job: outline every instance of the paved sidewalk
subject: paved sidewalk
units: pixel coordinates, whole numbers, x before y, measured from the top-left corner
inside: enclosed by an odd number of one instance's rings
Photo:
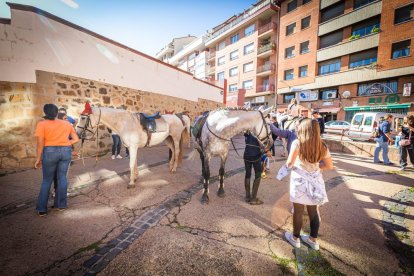
[[[243,163],[233,150],[226,165],[225,198],[217,197],[217,177],[212,178],[210,186],[210,205],[201,205],[200,162],[198,156],[193,160],[185,160],[175,174],[169,174],[167,165],[168,151],[164,145],[140,150],[139,158],[140,172],[135,189],[128,189],[128,159],[112,160],[109,155],[100,159],[95,167],[95,159],[88,159],[84,165],[79,161],[72,166],[69,175],[71,187],[75,187],[69,200],[69,209],[64,212],[50,210],[46,218],[38,218],[34,210],[41,179],[41,170],[31,170],[0,177],[0,237],[3,249],[0,253],[0,269],[4,275],[42,274],[59,275],[120,275],[280,275],[284,274],[377,275],[406,274],[413,273],[414,207],[414,171],[400,173],[394,168],[370,163],[370,158],[340,153],[333,153],[336,170],[324,174],[330,202],[320,208],[322,219],[320,234],[321,251],[317,253],[304,246],[295,251],[283,238],[283,233],[292,229],[292,217],[288,195],[288,180],[278,181],[274,179],[275,173],[284,161],[280,156],[280,149],[268,177],[262,180],[259,196],[265,203],[260,206],[250,206],[244,202],[244,172]],[[219,162],[214,158],[211,167],[212,177],[218,174]],[[305,220],[304,231],[310,230]]]

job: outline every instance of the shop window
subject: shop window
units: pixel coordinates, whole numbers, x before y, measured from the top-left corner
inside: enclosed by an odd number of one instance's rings
[[[362,83],[358,84],[358,93],[357,91],[358,96],[371,96],[381,94],[394,94],[398,92],[398,81],[396,80],[388,80],[390,81],[378,82]]]
[[[283,94],[283,103],[290,103],[293,98],[295,98],[295,93],[291,93],[289,94]]]

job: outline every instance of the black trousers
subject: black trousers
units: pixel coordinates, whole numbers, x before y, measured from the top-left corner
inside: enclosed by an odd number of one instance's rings
[[[407,154],[409,157],[412,165],[414,165],[414,145],[410,145],[408,146],[400,146],[400,152],[399,150],[400,156],[400,165],[401,167],[405,167],[408,165],[407,158]]]
[[[261,177],[262,169],[261,160],[260,156],[256,156],[258,157],[244,157],[245,169],[245,178],[250,180],[251,176],[252,166],[254,169],[255,175],[255,179],[259,178]]]

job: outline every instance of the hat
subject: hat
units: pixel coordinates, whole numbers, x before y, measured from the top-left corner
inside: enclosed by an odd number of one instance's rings
[[[84,115],[88,115],[92,114],[92,110],[89,102],[86,102],[84,111],[80,114]]]
[[[52,104],[45,104],[43,110],[45,114],[45,116],[43,118],[50,120],[54,120],[57,116],[58,112],[58,107],[56,105]]]
[[[319,114],[319,111],[315,110],[314,112],[313,110],[311,114],[313,115],[316,114]]]

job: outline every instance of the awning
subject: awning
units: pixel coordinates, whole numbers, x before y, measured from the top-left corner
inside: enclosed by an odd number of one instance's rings
[[[365,106],[360,106],[344,107],[344,110],[347,111],[356,111],[354,110],[363,111],[370,111],[384,109],[405,109],[410,107],[411,105],[411,103],[407,103],[405,104],[397,104],[383,105]]]
[[[316,110],[320,113],[338,113],[340,109],[341,108],[336,108],[332,107],[334,108],[323,108]]]

